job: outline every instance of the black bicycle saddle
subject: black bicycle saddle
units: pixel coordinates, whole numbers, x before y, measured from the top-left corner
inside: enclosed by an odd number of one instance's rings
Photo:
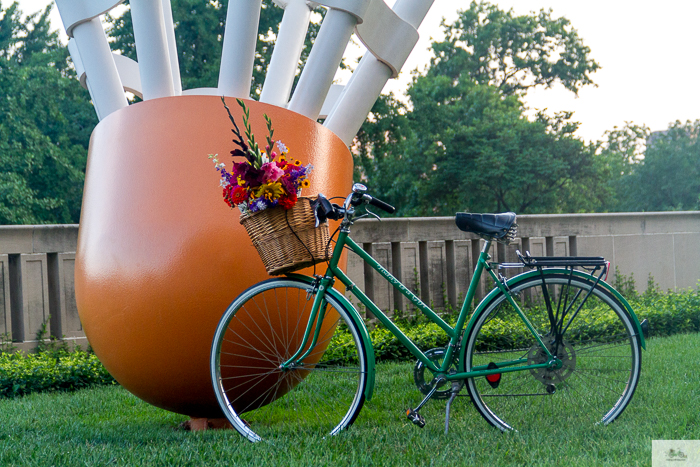
[[[470,232],[499,239],[506,236],[516,220],[516,214],[512,212],[505,212],[507,213],[491,214],[461,213],[457,213],[455,221],[458,228],[463,231]]]

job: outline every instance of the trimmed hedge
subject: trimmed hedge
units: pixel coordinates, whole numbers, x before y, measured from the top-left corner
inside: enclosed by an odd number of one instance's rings
[[[115,384],[114,380],[94,354],[80,350],[71,352],[63,351],[47,351],[35,354],[5,353],[0,354],[0,397],[16,397],[35,392],[48,391],[71,391],[95,385]]]
[[[36,354],[0,353],[0,397],[15,397],[41,391],[70,391],[96,385],[117,384],[93,353],[82,350],[70,352],[64,349],[56,350],[49,347]],[[651,288],[642,295],[625,291],[634,310],[640,320],[646,319],[650,322],[649,336],[667,336],[679,333],[700,332],[700,290],[690,290],[676,292],[660,293],[655,289]],[[405,347],[385,328],[378,326],[369,329],[377,361],[397,361],[415,359]],[[446,334],[434,323],[410,323],[405,320],[399,324],[405,334],[423,351],[437,347],[444,347],[448,342]],[[348,350],[351,337],[348,332],[335,334],[324,358],[331,361],[349,361]],[[521,336],[517,330],[506,322],[489,328],[490,336],[494,343],[527,339],[527,335]],[[605,329],[592,329],[591,332],[604,332]],[[601,323],[602,327],[611,323]]]
[[[688,291],[661,293],[654,293],[643,295],[636,299],[629,300],[631,305],[640,320],[647,319],[650,326],[648,335],[656,337],[667,336],[680,333],[700,332],[700,290],[688,290]]]

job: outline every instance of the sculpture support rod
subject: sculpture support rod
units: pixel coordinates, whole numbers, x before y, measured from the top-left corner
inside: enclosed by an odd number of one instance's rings
[[[418,29],[434,2],[434,0],[397,0],[393,8],[394,12],[405,21],[410,24],[416,29]]]
[[[88,21],[80,23],[71,30],[87,77],[90,92],[99,118],[103,118],[115,111],[127,106],[128,104],[118,72],[100,19],[96,17]]]
[[[182,95],[182,90],[181,77],[179,67],[179,63],[172,11],[171,0],[162,0],[163,13],[164,17],[164,23],[168,47],[169,57],[174,93],[176,95]]]
[[[130,3],[136,48],[138,59],[144,100],[175,95],[171,64],[162,3],[160,0],[132,0]]]
[[[304,0],[290,0],[286,7],[279,31],[261,95],[260,101],[271,104],[286,107],[294,80],[309,24],[310,16],[310,9]]]
[[[218,86],[219,92],[224,95],[243,98],[248,97],[250,93],[261,6],[261,0],[230,0],[228,6]]]
[[[346,144],[350,145],[354,137],[361,127],[381,91],[392,75],[392,71],[389,67],[378,60],[369,51],[364,55],[335,107],[323,125],[328,128],[340,137]],[[397,0],[393,10],[397,15],[417,29],[435,0]]]
[[[334,9],[330,9],[327,13],[303,71],[289,105],[289,109],[315,120],[319,115],[326,96],[330,88],[346,47],[357,21],[354,16],[346,12]]]
[[[367,52],[360,61],[337,103],[324,124],[328,128],[341,138],[348,147],[362,125],[383,88],[392,75],[392,70],[374,57],[371,53]]]

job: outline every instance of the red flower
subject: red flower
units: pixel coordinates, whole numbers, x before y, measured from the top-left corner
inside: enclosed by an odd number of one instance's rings
[[[297,201],[297,197],[296,193],[293,192],[289,194],[280,198],[279,201],[279,206],[283,207],[285,209],[290,209],[295,205]]]
[[[245,188],[240,186],[236,186],[233,190],[231,195],[231,199],[236,205],[245,202],[248,198],[248,192]]]
[[[222,194],[225,201],[232,208],[236,206],[236,204],[232,202],[231,197],[232,191],[234,187],[233,185],[228,185],[223,189],[223,193]]]
[[[229,185],[223,189],[223,197],[226,203],[232,208],[237,206],[237,205],[246,201],[248,197],[247,191],[244,187],[232,185]]]

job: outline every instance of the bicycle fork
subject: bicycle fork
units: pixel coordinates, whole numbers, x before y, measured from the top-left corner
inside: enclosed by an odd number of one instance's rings
[[[321,276],[317,276],[315,281],[312,285],[307,294],[307,301],[313,297],[313,304],[302,340],[296,352],[286,361],[280,364],[279,368],[283,370],[290,370],[304,365],[303,361],[313,350],[316,346],[326,312],[327,304],[325,297],[325,292],[327,288],[332,286],[334,279]],[[308,344],[308,350],[304,351]],[[310,335],[313,329],[313,336]]]

